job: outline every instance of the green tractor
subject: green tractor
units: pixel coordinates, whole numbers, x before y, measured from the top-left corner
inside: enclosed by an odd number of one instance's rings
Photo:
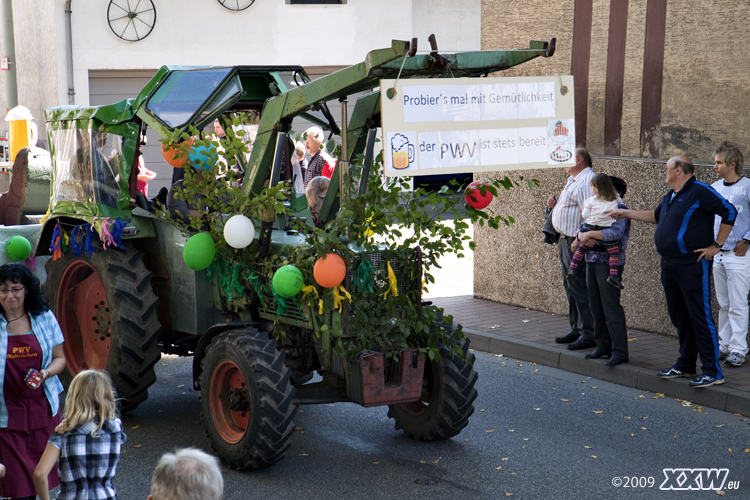
[[[289,447],[297,405],[348,401],[367,407],[389,405],[396,427],[412,438],[429,441],[450,438],[462,432],[474,410],[476,374],[466,338],[422,299],[422,250],[417,246],[350,243],[344,224],[318,233],[321,243],[312,242],[302,222],[308,206],[278,186],[293,118],[300,118],[340,137],[341,152],[319,217],[325,223],[336,221],[343,209],[354,205],[351,226],[366,224],[368,208],[349,201],[360,200],[377,175],[370,176],[380,118],[379,80],[389,78],[484,76],[554,52],[554,38],[550,43],[531,41],[529,49],[448,54],[416,54],[416,42],[394,41],[390,48],[371,51],[363,62],[311,82],[303,67],[162,67],[137,97],[108,106],[55,108],[45,111],[53,166],[50,207],[36,250],[37,256],[57,254],[47,262],[46,294],[65,334],[66,380],[88,367],[106,370],[113,378],[123,411],[132,410],[146,399],[161,353],[193,356],[193,385],[200,393],[203,419],[214,449],[231,468],[259,469],[279,462]],[[226,153],[245,177],[233,195],[245,205],[223,205],[254,220],[259,236],[246,250],[227,247],[219,231],[229,214],[216,213],[179,225],[162,212],[155,213],[136,205],[136,179],[140,142],[148,126],[177,143],[219,119],[229,130],[243,112],[261,117],[251,155]],[[321,249],[344,255],[347,269],[342,285],[330,290],[315,286],[311,273]],[[208,270],[195,271],[187,266],[182,252],[193,233],[210,231],[219,253]],[[297,297],[279,297],[270,282],[275,269],[292,263],[301,268],[309,285]],[[339,99],[345,108],[339,125],[325,103]],[[348,120],[345,97],[363,92]],[[390,345],[384,346],[376,331],[389,330]],[[352,185],[350,173],[356,168],[358,184]]]

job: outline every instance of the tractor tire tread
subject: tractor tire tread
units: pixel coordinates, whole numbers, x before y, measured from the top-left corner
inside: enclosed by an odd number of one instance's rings
[[[69,251],[56,261],[50,260],[47,264],[47,295],[54,308],[58,294],[57,285],[66,267],[82,259],[97,274],[107,295],[110,319],[110,352],[105,367],[114,383],[119,407],[122,412],[133,410],[148,397],[148,389],[156,380],[154,366],[161,356],[157,340],[161,331],[156,312],[158,300],[151,287],[152,273],[146,269],[143,261],[144,253],[132,247],[125,249],[111,247],[104,251],[100,246],[90,259],[86,254],[79,258]],[[73,374],[66,369],[64,380],[72,380]]]
[[[282,459],[291,445],[290,439],[294,431],[293,419],[297,408],[293,403],[294,389],[290,382],[290,370],[284,363],[284,353],[278,349],[276,340],[268,338],[266,334],[251,327],[239,330],[232,330],[219,335],[209,345],[202,363],[203,368],[201,385],[202,389],[201,397],[202,417],[206,425],[206,434],[211,439],[213,448],[228,467],[236,469],[261,469],[273,465]],[[257,415],[251,415],[246,433],[238,443],[233,444],[223,441],[215,428],[210,405],[211,365],[223,356],[230,358],[242,372],[248,386],[252,385],[251,394],[257,401]]]
[[[404,431],[407,436],[419,441],[432,441],[448,439],[457,435],[468,425],[468,420],[474,412],[474,402],[478,396],[475,387],[478,376],[473,367],[475,356],[468,351],[469,340],[465,340],[460,347],[464,354],[462,358],[451,354],[447,347],[440,346],[440,361],[430,361],[432,373],[437,373],[437,387],[433,389],[432,399],[424,410],[412,411],[414,404],[396,405],[389,405],[388,417],[395,419],[395,429]]]

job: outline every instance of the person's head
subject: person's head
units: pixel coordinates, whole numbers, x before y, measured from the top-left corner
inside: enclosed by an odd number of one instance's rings
[[[214,127],[215,134],[220,137],[224,137],[227,135],[226,134],[220,123],[219,119],[215,119],[213,123]]]
[[[310,127],[304,132],[305,142],[305,147],[308,154],[314,155],[320,150],[322,145],[324,141],[324,134],[321,128],[317,127]]]
[[[591,183],[594,192],[598,197],[607,201],[616,201],[618,194],[609,176],[602,173],[600,173],[593,176]]]
[[[301,160],[305,156],[306,150],[306,144],[300,141],[296,141],[298,142],[295,142],[295,152],[299,159]]]
[[[742,153],[738,147],[734,144],[725,141],[715,150],[715,162],[714,169],[718,176],[725,179],[727,175],[733,173],[738,176],[742,174],[742,170],[744,163],[744,158]]]
[[[308,206],[316,211],[319,211],[323,203],[323,199],[327,192],[329,186],[330,180],[328,177],[318,176],[310,180],[310,181],[305,189],[305,193],[308,201]]]
[[[100,431],[105,421],[115,418],[116,412],[115,395],[110,377],[105,371],[90,369],[81,372],[73,378],[66,395],[63,423],[63,430],[68,431],[80,425],[98,418],[99,423],[96,431]]]
[[[674,189],[679,190],[693,175],[695,168],[690,159],[683,155],[678,155],[669,159],[666,167],[665,176],[667,184]]]
[[[612,183],[619,196],[623,198],[627,191],[627,183],[622,179],[618,177],[614,176],[609,176]]]
[[[45,312],[49,309],[47,304],[47,300],[42,291],[39,279],[35,277],[27,267],[21,264],[13,263],[0,266],[0,312],[4,313],[6,309],[16,309],[21,306],[29,313],[36,316]]]
[[[592,161],[590,154],[586,149],[581,147],[576,149],[576,161],[575,165],[565,167],[566,172],[570,175],[575,176],[579,173],[585,169],[593,166]]]
[[[221,500],[223,493],[223,479],[216,458],[200,450],[192,448],[179,449],[174,453],[167,453],[162,456],[154,471],[151,484],[151,494],[147,500]]]

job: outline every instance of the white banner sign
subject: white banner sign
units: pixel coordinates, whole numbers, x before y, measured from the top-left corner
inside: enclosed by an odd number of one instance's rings
[[[563,76],[562,81],[568,92],[562,96],[559,77],[521,77],[472,79],[478,83],[468,84],[469,79],[433,79],[381,80],[382,127],[384,136],[385,173],[389,176],[408,176],[540,168],[575,165],[575,135],[573,89],[573,76]],[[387,89],[395,87],[396,93],[393,99],[387,98]]]

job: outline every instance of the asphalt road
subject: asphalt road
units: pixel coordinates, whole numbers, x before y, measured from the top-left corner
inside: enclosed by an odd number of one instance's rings
[[[444,442],[428,443],[414,442],[395,430],[385,408],[364,409],[350,403],[301,407],[295,421],[297,429],[287,456],[273,468],[252,472],[240,472],[223,468],[226,500],[263,499],[421,499],[526,498],[538,499],[593,498],[715,498],[714,492],[660,491],[664,468],[728,468],[725,498],[750,498],[750,450],[750,421],[742,417],[685,405],[677,401],[545,367],[476,352],[479,396],[469,426],[457,437]],[[145,403],[122,418],[128,436],[116,478],[119,498],[126,500],[147,498],[153,466],[164,452],[187,446],[212,450],[203,430],[198,397],[189,380],[191,359],[164,356],[157,366],[158,379]],[[612,486],[614,478],[636,477],[643,487],[628,488]],[[727,489],[729,481],[739,481],[739,490]]]

